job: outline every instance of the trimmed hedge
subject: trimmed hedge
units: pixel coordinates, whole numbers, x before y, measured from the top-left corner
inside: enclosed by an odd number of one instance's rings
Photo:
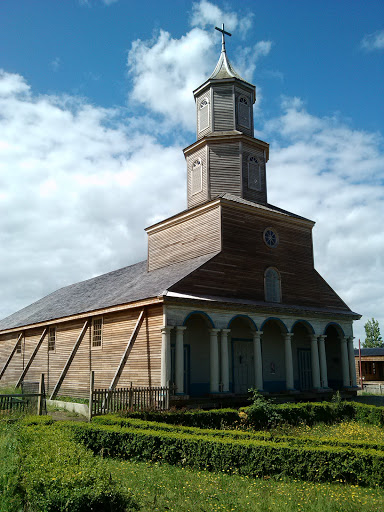
[[[360,485],[384,485],[384,452],[357,448],[353,450],[347,448],[335,447],[291,446],[287,443],[248,439],[232,439],[165,431],[144,430],[108,425],[62,423],[62,427],[70,430],[75,440],[82,443],[96,453],[127,459],[140,460],[162,461],[173,464],[190,466],[194,468],[235,473],[252,477],[278,474],[311,481],[333,481],[337,480]]]
[[[197,427],[187,427],[179,425],[172,425],[165,423],[151,422],[143,420],[128,418],[121,418],[115,415],[107,415],[105,416],[97,417],[92,420],[94,424],[101,425],[112,425],[129,428],[135,428],[141,430],[147,430],[172,432],[213,437],[218,437],[230,439],[246,439],[272,441],[277,443],[281,442],[285,442],[292,445],[329,446],[370,449],[384,451],[384,443],[378,443],[370,441],[342,440],[332,438],[312,436],[309,435],[305,436],[301,435],[299,436],[279,434],[269,431],[253,431],[231,430],[205,429],[201,429]]]
[[[213,428],[218,429],[228,427],[233,427],[239,424],[240,420],[238,410],[226,408],[228,409],[197,410],[187,411],[168,411],[162,412],[154,411],[132,412],[128,412],[121,416],[140,419],[147,421],[158,421],[171,424],[176,424],[194,427],[209,428]]]
[[[283,423],[294,425],[306,424],[311,425],[318,423],[332,423],[351,420],[355,420],[378,426],[384,426],[384,407],[380,407],[347,401],[335,402],[316,402],[275,404],[267,399],[263,398],[250,406],[241,408],[240,410],[230,409],[183,411],[176,411],[158,412],[154,411],[125,413],[123,417],[194,427],[215,429],[232,428],[242,425],[256,429],[261,429]]]

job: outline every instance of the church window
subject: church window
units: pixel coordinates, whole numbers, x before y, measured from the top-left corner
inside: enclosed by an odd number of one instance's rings
[[[17,354],[21,354],[22,352],[22,338],[21,338],[17,341],[16,348],[16,352]]]
[[[254,190],[261,191],[261,168],[258,159],[254,156],[250,156],[248,160],[248,188]]]
[[[56,337],[56,327],[51,327],[49,328],[48,337],[48,351],[55,351]]]
[[[200,159],[198,159],[193,162],[192,168],[192,172],[191,189],[192,195],[196,194],[202,191],[202,163]]]
[[[209,126],[209,105],[208,98],[204,98],[200,103],[199,105],[198,118],[198,131],[200,132],[208,128]]]
[[[100,318],[94,318],[92,322],[92,347],[101,347],[102,345],[102,339],[103,323],[103,319],[102,317]]]
[[[277,247],[278,243],[279,243],[279,239],[278,235],[276,231],[270,227],[269,227],[264,230],[263,237],[264,241],[268,247],[273,248]]]
[[[279,272],[275,269],[270,267],[266,270],[265,275],[265,298],[266,302],[281,302],[281,281]]]
[[[241,95],[238,101],[238,124],[247,128],[250,128],[250,104],[249,100],[245,97]]]

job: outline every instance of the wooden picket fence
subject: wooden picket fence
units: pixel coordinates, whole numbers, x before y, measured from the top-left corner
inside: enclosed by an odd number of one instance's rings
[[[44,379],[44,375],[42,374],[39,382],[22,383],[21,393],[7,394],[0,394],[0,414],[8,414],[26,412],[32,412],[40,415],[46,412]]]
[[[107,389],[94,389],[91,394],[89,408],[90,406],[90,417],[112,413],[125,410],[130,411],[139,411],[152,410],[163,411],[169,409],[170,396],[174,394],[174,389],[172,386],[168,387],[130,387],[124,388],[117,388],[113,390]]]

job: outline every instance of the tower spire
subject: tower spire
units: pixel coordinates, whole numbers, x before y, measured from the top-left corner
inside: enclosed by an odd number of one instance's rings
[[[221,51],[225,53],[226,52],[225,45],[225,34],[229,36],[233,35],[232,34],[224,30],[224,23],[222,23],[222,28],[215,27],[215,29],[222,33],[222,49]]]

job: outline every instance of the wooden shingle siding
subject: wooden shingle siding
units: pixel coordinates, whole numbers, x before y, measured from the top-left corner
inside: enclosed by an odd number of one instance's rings
[[[268,219],[268,216],[223,204],[222,209],[222,236],[223,244],[221,253],[169,289],[174,292],[240,298],[264,302],[264,272],[269,267],[278,268],[281,278],[282,303],[302,306],[325,307],[350,311],[345,304],[313,268],[312,229],[301,224],[289,223],[284,220]],[[273,227],[279,235],[279,245],[274,249],[267,247],[263,240],[263,232],[268,227]]]
[[[234,195],[241,196],[241,184],[240,161],[240,151],[239,142],[234,143],[212,144],[209,149],[210,173],[210,193],[211,199],[215,198],[218,195],[225,193],[229,193]]]
[[[183,261],[220,250],[221,245],[220,230],[220,215],[219,206],[217,205],[209,210],[205,210],[189,219],[184,220],[170,226],[149,234],[148,241],[148,269],[149,271],[175,263]]]
[[[137,309],[103,315],[103,348],[91,351],[91,331],[89,327],[78,349],[59,390],[57,395],[66,395],[76,397],[88,397],[90,371],[95,370],[95,386],[104,388],[109,387],[141,310]],[[162,304],[146,308],[145,317],[117,385],[128,386],[131,382],[136,386],[160,386],[161,360],[161,329],[163,321]],[[25,377],[25,381],[38,381],[41,373],[45,374],[46,389],[49,394],[56,384],[76,340],[84,325],[84,321],[62,323],[57,326],[56,351],[48,351],[48,342],[46,336]],[[0,385],[14,385],[22,373],[23,367],[23,354],[15,354],[1,380]],[[25,365],[42,335],[43,329],[26,330],[24,362]],[[16,333],[12,335],[0,335],[0,367],[6,359],[17,339]]]
[[[213,90],[213,128],[215,132],[222,131],[234,130],[234,95],[232,86],[216,87]]]
[[[256,148],[247,144],[243,143],[242,146],[242,169],[243,191],[243,197],[248,200],[265,204],[267,201],[266,170],[265,160],[264,155],[264,151]],[[254,190],[248,187],[248,162],[250,156],[255,156],[260,164],[261,189],[260,191]]]
[[[187,157],[187,179],[188,201],[188,208],[195,206],[208,200],[208,175],[207,170],[208,166],[207,159],[207,147],[205,146]],[[200,158],[202,165],[202,191],[196,194],[192,194],[192,173],[193,163]]]

